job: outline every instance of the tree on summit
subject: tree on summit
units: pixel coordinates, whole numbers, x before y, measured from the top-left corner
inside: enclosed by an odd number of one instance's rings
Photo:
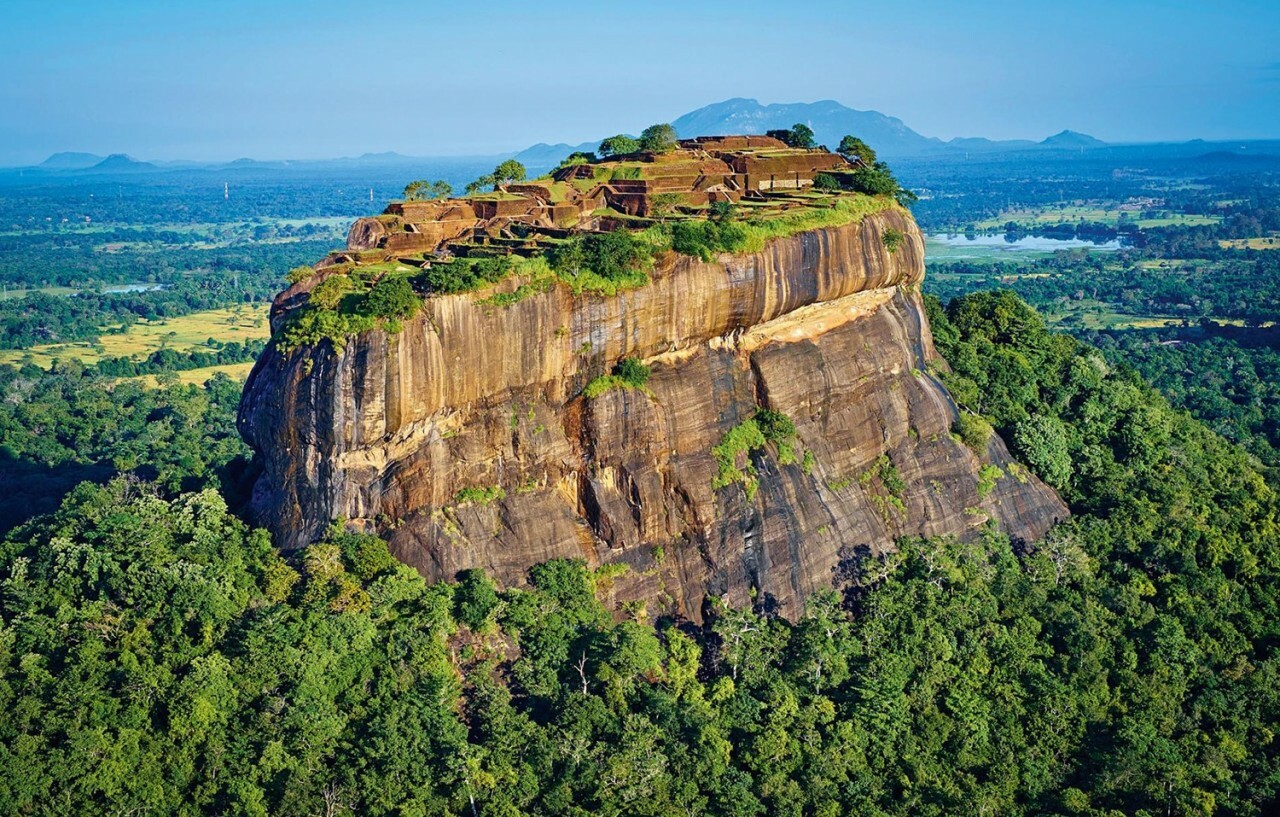
[[[526,178],[526,168],[519,162],[513,159],[509,159],[498,165],[493,172],[494,184],[503,189],[510,184],[522,181]]]
[[[855,167],[848,184],[842,182],[840,186],[870,195],[884,195],[893,196],[901,205],[906,206],[917,200],[917,196],[910,190],[901,186],[886,163],[878,159],[876,152],[860,138],[846,134],[841,140],[836,152],[848,159]]]
[[[875,151],[862,140],[851,135],[844,135],[836,151],[857,164],[859,163],[867,167],[871,167],[875,165],[877,158]]]
[[[677,145],[677,133],[671,124],[662,123],[653,125],[645,129],[641,134],[639,141],[639,150],[657,153],[664,153],[673,150]]]
[[[452,194],[452,186],[442,180],[430,181],[423,179],[410,182],[404,189],[403,196],[406,201],[419,201],[440,198],[446,198]]]
[[[634,138],[621,134],[605,138],[598,147],[599,155],[605,157],[624,155],[640,151],[640,142]]]
[[[814,131],[808,126],[802,123],[796,123],[792,128],[790,132],[791,138],[788,144],[796,148],[810,149],[814,148],[816,144]]]
[[[720,200],[710,204],[708,211],[708,219],[713,222],[722,223],[732,221],[736,213],[736,209],[734,205],[731,201]]]
[[[789,129],[776,129],[765,132],[767,136],[778,139],[793,148],[812,149],[816,143],[814,131],[804,123],[797,123]]]
[[[493,174],[485,174],[465,186],[465,193],[468,195],[474,195],[481,192],[486,188],[492,187],[495,183],[495,179]]]
[[[569,167],[588,164],[592,164],[598,161],[597,155],[593,152],[575,151],[563,159],[555,169],[558,170]]]
[[[483,175],[467,185],[465,190],[468,195],[473,195],[480,192],[485,188],[503,189],[510,184],[522,181],[526,178],[526,169],[523,164],[513,159],[508,159],[499,164],[491,173]]]

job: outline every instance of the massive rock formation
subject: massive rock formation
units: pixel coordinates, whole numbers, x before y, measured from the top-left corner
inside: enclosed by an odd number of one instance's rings
[[[698,619],[709,593],[743,605],[753,596],[795,616],[807,595],[845,579],[855,553],[888,549],[902,535],[972,535],[991,519],[1014,537],[1034,539],[1068,511],[1053,491],[1011,461],[1003,443],[994,436],[977,455],[951,435],[956,408],[932,372],[939,365],[917,288],[923,276],[923,240],[909,215],[896,207],[851,224],[771,241],[760,253],[702,261],[672,254],[660,259],[650,285],[612,297],[573,296],[563,286],[504,307],[480,304],[483,293],[436,297],[398,333],[365,332],[336,352],[327,344],[284,354],[268,349],[249,379],[242,408],[241,429],[262,463],[252,507],[285,549],[307,545],[336,517],[387,536],[394,554],[430,578],[452,578],[461,568],[482,567],[506,584],[521,584],[530,565],[561,556],[630,566],[612,585],[618,601],[645,600],[651,613],[669,611]],[[756,472],[754,492],[744,480],[716,489],[714,447],[761,407],[783,412],[795,422],[794,458],[770,445],[739,457],[738,466]],[[585,384],[628,355],[653,367],[647,389],[616,389],[590,400],[580,395]],[[278,312],[300,302],[301,284],[277,299]],[[889,228],[907,237],[893,253],[882,239]]]

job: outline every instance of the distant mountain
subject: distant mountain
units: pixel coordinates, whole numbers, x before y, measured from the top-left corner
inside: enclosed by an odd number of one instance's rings
[[[411,157],[391,151],[377,153],[365,153],[353,159],[346,158],[333,161],[349,162],[367,165],[400,165],[419,160],[415,157]]]
[[[681,138],[716,135],[761,134],[769,130],[789,128],[802,122],[813,129],[818,142],[834,148],[845,134],[857,135],[886,157],[946,151],[949,145],[938,139],[926,137],[911,129],[899,119],[873,111],[858,111],[831,100],[808,103],[761,104],[755,99],[736,98],[708,105],[680,116],[671,123]],[[531,169],[551,168],[574,151],[594,151],[599,143],[599,139],[575,145],[538,143],[516,154],[515,158]],[[983,149],[999,149],[999,143],[976,139],[987,144]],[[1027,141],[1025,145],[1033,148],[1036,143]]]
[[[843,135],[852,134],[859,136],[878,152],[888,157],[906,155],[913,155],[945,149],[945,144],[940,140],[923,136],[906,125],[899,119],[874,111],[858,111],[831,100],[808,103],[790,103],[763,105],[754,99],[735,98],[703,107],[679,117],[672,124],[682,138],[711,135],[758,134],[773,129],[789,128],[798,123],[804,123],[814,130],[817,142],[835,149]]]
[[[1030,140],[993,140],[983,137],[956,137],[944,143],[947,148],[968,152],[999,152],[1004,151],[1036,149],[1041,144]]]
[[[294,162],[279,160],[260,160],[243,157],[232,161],[216,165],[209,165],[205,167],[211,171],[227,171],[237,173],[247,172],[252,173],[284,171],[293,169]]]
[[[38,168],[53,170],[64,170],[87,169],[103,161],[105,157],[94,154],[81,152],[60,152],[52,155],[39,165]]]
[[[688,112],[671,122],[681,138],[718,135],[758,134],[803,123],[814,130],[817,142],[834,149],[845,134],[858,135],[885,158],[932,156],[941,159],[958,154],[1050,150],[1084,150],[1109,146],[1087,134],[1066,130],[1039,142],[1028,140],[994,140],[978,137],[955,138],[948,141],[920,134],[899,119],[874,111],[855,110],[832,100],[803,103],[762,104],[755,99],[733,98]],[[244,158],[229,162],[144,162],[119,153],[105,158],[87,153],[64,152],[53,155],[35,169],[63,173],[130,173],[184,169],[198,169],[259,172],[309,170],[331,172],[341,169],[356,172],[375,168],[414,167],[446,161],[452,164],[487,163],[507,156],[412,157],[394,152],[368,153],[359,156],[330,159],[264,161]],[[515,154],[515,158],[534,173],[546,172],[572,153],[595,151],[601,139],[579,143],[537,143]]]
[[[1086,149],[1106,147],[1107,143],[1089,135],[1069,130],[1064,130],[1039,142],[1040,146],[1062,149]]]
[[[538,143],[516,154],[515,159],[531,169],[553,167],[566,157],[575,152],[594,152],[598,146],[600,140],[593,142],[586,142],[576,145],[561,143],[554,144]]]
[[[140,161],[126,154],[112,154],[87,169],[93,172],[115,173],[126,172],[144,172],[158,170],[157,166],[149,162]]]

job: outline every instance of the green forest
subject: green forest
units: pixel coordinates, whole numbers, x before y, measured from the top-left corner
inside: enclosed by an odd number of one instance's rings
[[[160,373],[158,389],[134,380],[118,381],[95,367],[86,367],[74,361],[58,364],[49,372],[33,367],[0,366],[0,430],[0,490],[6,500],[0,504],[0,535],[33,515],[56,510],[63,496],[82,481],[105,482],[116,474],[129,474],[148,481],[155,489],[169,494],[209,486],[232,491],[250,453],[234,427],[242,384],[218,374],[202,386],[178,384],[171,373]]]
[[[818,594],[798,623],[712,603],[707,625],[615,619],[599,601],[613,577],[564,560],[533,567],[529,589],[500,591],[480,572],[433,586],[393,559],[380,539],[339,531],[286,560],[236,516],[235,465],[243,453],[232,426],[234,384],[166,388],[150,395],[98,391],[99,372],[65,371],[60,386],[32,394],[42,416],[4,415],[5,456],[35,455],[51,469],[111,464],[112,451],[135,451],[117,470],[152,469],[152,480],[129,475],[73,489],[55,512],[14,526],[0,551],[0,810],[7,814],[553,815],[1267,815],[1280,803],[1280,764],[1273,734],[1280,717],[1280,570],[1276,495],[1252,458],[1155,392],[1133,368],[1115,365],[1101,350],[1049,329],[1034,310],[1006,291],[928,301],[935,341],[951,368],[938,371],[966,413],[958,431],[967,437],[998,430],[1028,467],[1060,490],[1076,515],[1039,543],[1012,541],[991,529],[974,542],[908,541],[890,558],[855,558],[847,592]],[[147,440],[133,423],[104,431],[100,419],[123,408],[166,422],[164,444]]]

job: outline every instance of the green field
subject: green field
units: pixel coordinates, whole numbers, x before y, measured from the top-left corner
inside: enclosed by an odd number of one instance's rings
[[[269,337],[268,317],[269,305],[264,304],[253,306],[247,305],[201,312],[162,321],[140,322],[121,334],[107,334],[94,341],[44,345],[22,350],[0,350],[0,364],[22,365],[29,362],[48,369],[55,360],[79,359],[83,363],[91,365],[104,358],[123,357],[143,358],[160,349],[167,348],[182,352],[208,347],[208,340],[213,339],[221,343],[265,339]]]
[[[237,381],[244,381],[247,377],[255,364],[251,362],[221,365],[175,372],[178,383],[187,384],[202,385],[216,374],[222,373]],[[139,380],[151,387],[159,387],[159,378],[154,375],[143,375],[136,378],[126,378]]]
[[[346,232],[353,219],[343,216],[318,216],[309,218],[271,219],[217,223],[208,222],[143,225],[124,223],[95,223],[73,222],[59,225],[41,235],[72,236],[92,236],[112,234],[112,240],[94,245],[96,252],[115,253],[126,251],[137,252],[152,252],[175,248],[205,250],[252,244],[284,244],[330,237],[338,241]],[[260,228],[298,228],[309,224],[321,228],[322,234],[273,236],[261,234]],[[168,243],[158,237],[165,233],[187,236],[191,240]],[[24,230],[0,230],[0,237],[23,236],[30,234]]]
[[[1018,261],[1050,257],[1061,251],[1112,252],[1116,246],[1111,247],[1072,242],[1059,247],[1044,247],[1046,240],[1029,237],[1019,245],[984,245],[976,242],[962,245],[950,244],[925,236],[926,259],[928,263],[955,261],[982,262],[1003,261]]]
[[[20,288],[12,289],[6,288],[0,291],[0,300],[18,299],[24,297],[30,293],[42,293],[52,295],[72,295],[80,291],[70,287],[53,286],[49,287],[26,289]]]
[[[88,289],[63,286],[50,286],[48,287],[24,288],[8,288],[0,289],[0,300],[5,300],[22,298],[31,293],[37,293],[60,296],[75,295]],[[106,294],[122,293],[144,289],[151,290],[159,288],[158,284],[137,282],[138,283],[113,284],[101,286],[101,291]]]
[[[1117,330],[1161,328],[1181,325],[1184,320],[1189,320],[1193,323],[1199,320],[1199,316],[1181,316],[1150,314],[1137,314],[1115,310],[1110,305],[1100,301],[1085,299],[1072,302],[1068,306],[1044,305],[1041,309],[1047,323],[1057,329],[1071,327],[1095,330]],[[1241,327],[1246,325],[1243,320],[1216,316],[1210,316],[1217,324]]]
[[[1222,217],[1214,215],[1183,214],[1170,212],[1157,217],[1143,218],[1139,212],[1120,210],[1118,206],[1095,204],[1084,204],[1049,208],[1017,208],[1004,211],[999,216],[974,224],[980,230],[1001,229],[1010,221],[1026,227],[1052,224],[1086,222],[1118,225],[1123,217],[1126,223],[1145,229],[1177,225],[1184,226],[1196,226],[1219,223]]]
[[[1269,237],[1255,237],[1244,239],[1228,239],[1219,241],[1219,245],[1225,249],[1280,250],[1280,236],[1271,236]]]
[[[315,216],[302,218],[272,218],[252,221],[160,223],[141,225],[129,222],[118,223],[106,222],[70,222],[56,226],[51,232],[74,234],[89,234],[104,233],[122,229],[131,229],[185,234],[220,231],[228,232],[248,230],[263,226],[298,227],[309,224],[316,225],[334,230],[346,230],[354,220],[349,216]],[[25,236],[31,234],[29,229],[0,229],[0,236]]]
[[[1046,322],[1056,328],[1061,328],[1068,323],[1085,329],[1102,330],[1143,329],[1160,328],[1179,325],[1183,319],[1164,316],[1140,316],[1117,312],[1104,308],[1100,310],[1089,309],[1071,310],[1060,313],[1046,313]]]

